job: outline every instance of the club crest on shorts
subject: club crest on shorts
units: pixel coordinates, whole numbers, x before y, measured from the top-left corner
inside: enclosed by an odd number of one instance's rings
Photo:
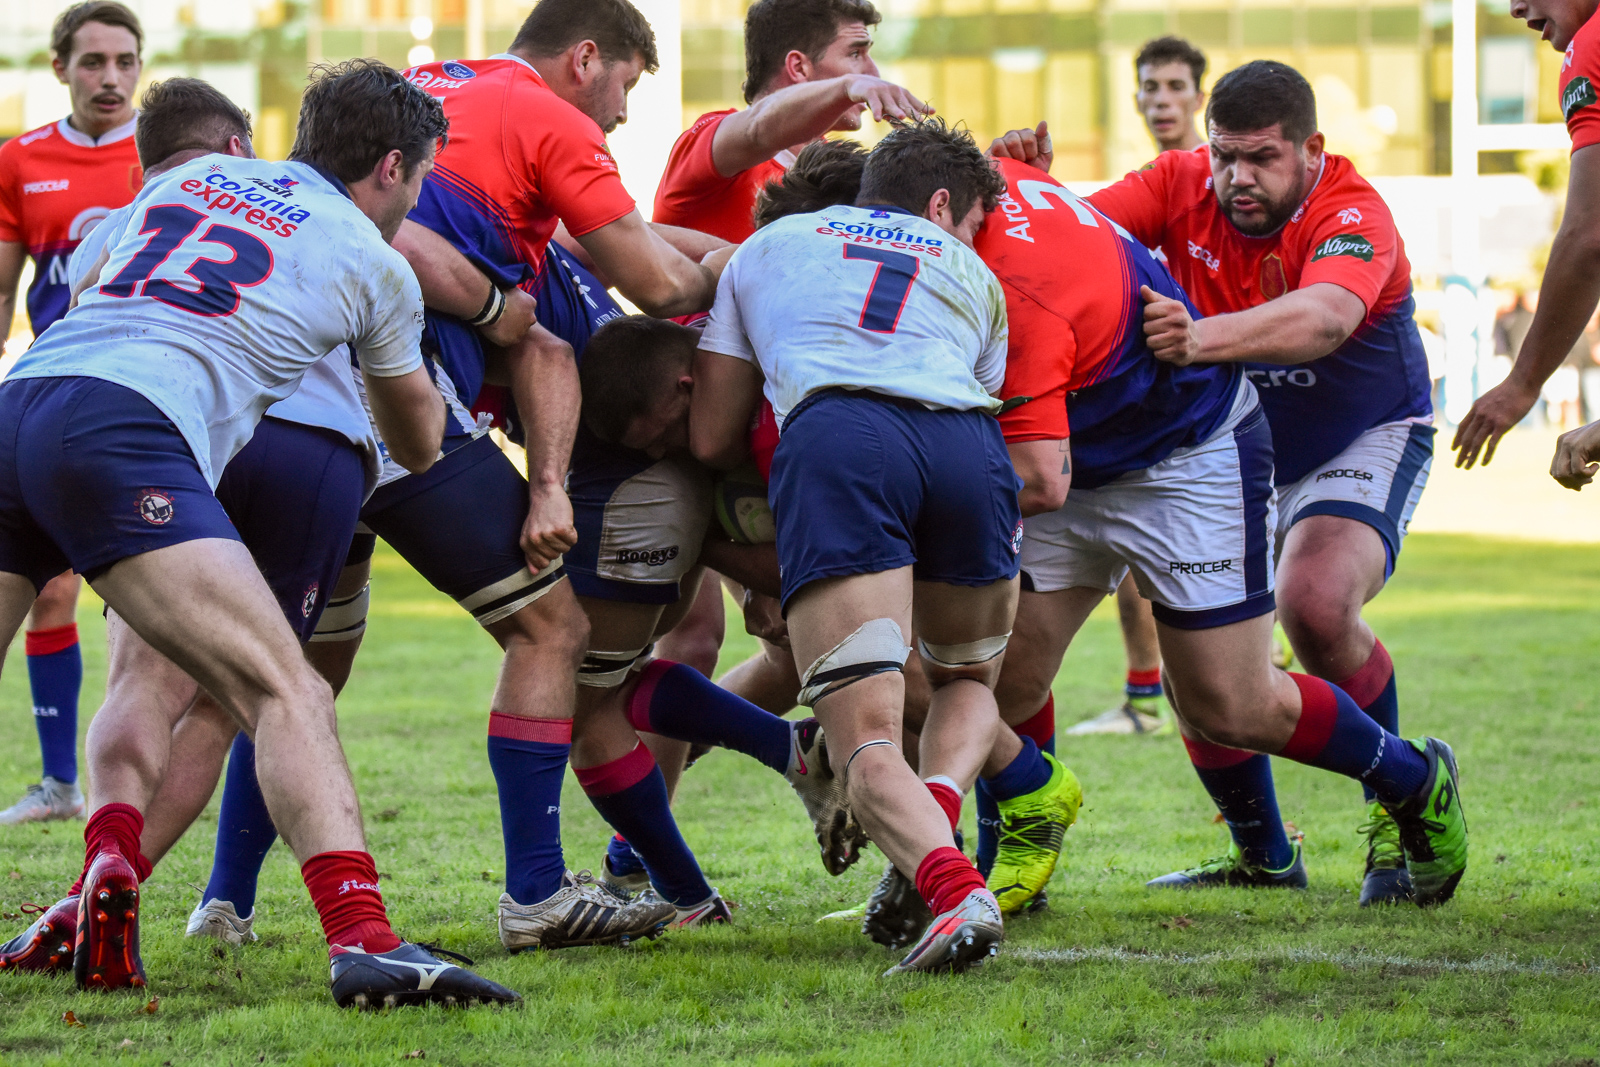
[[[137,503],[137,509],[140,517],[149,524],[157,526],[165,525],[173,519],[175,511],[174,501],[171,495],[165,491],[152,488],[145,488],[140,491]]]
[[[1014,556],[1020,554],[1020,548],[1023,540],[1024,532],[1024,525],[1020,520],[1012,533],[1010,540],[1010,547]]]
[[[320,589],[319,582],[313,582],[303,595],[301,608],[303,618],[309,618],[315,607]]]

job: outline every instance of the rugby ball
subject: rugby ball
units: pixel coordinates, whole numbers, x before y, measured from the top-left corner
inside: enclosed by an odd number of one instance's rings
[[[713,488],[714,511],[720,526],[729,538],[740,544],[759,544],[776,542],[775,521],[767,499],[767,487],[752,463],[719,477]]]

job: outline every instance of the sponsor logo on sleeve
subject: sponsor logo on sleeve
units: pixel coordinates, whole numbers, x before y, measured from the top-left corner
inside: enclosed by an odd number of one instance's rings
[[[1324,241],[1317,249],[1312,258],[1313,262],[1326,258],[1341,256],[1350,256],[1370,263],[1374,255],[1374,248],[1370,241],[1362,235],[1352,233],[1335,235]]]
[[[1362,218],[1361,212],[1354,207],[1342,209],[1338,212],[1339,221],[1344,225],[1350,225],[1361,222]]]
[[[475,78],[476,74],[471,68],[457,61],[448,61],[442,64],[441,69],[449,78],[465,81]]]
[[[1596,103],[1597,97],[1593,84],[1587,77],[1579,76],[1572,79],[1563,91],[1561,98],[1561,108],[1565,119],[1570,121],[1576,111]]]

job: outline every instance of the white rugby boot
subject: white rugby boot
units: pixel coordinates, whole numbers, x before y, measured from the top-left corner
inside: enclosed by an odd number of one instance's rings
[[[247,917],[240,917],[232,902],[216,899],[203,902],[195,908],[188,920],[185,937],[203,936],[213,938],[232,947],[241,947],[246,941],[253,942],[260,939],[253,931],[253,924],[257,914],[254,909]]]
[[[1005,935],[1000,908],[994,896],[986,889],[974,889],[955,908],[936,916],[905,958],[885,973],[884,977],[907,972],[959,973],[984,962],[995,955]]]
[[[664,901],[630,900],[627,896],[595,880],[590,870],[565,873],[561,889],[547,899],[530,905],[517,904],[508,894],[503,894],[498,904],[498,926],[502,944],[513,953],[529,948],[557,949],[566,947],[616,943],[625,944],[637,938],[652,939],[677,918],[678,909]]]
[[[77,782],[66,782],[50,776],[44,776],[41,782],[28,787],[24,795],[17,803],[0,812],[0,825],[12,825],[33,822],[66,820],[83,817],[85,804],[83,795]]]
[[[854,816],[842,778],[835,776],[829,764],[824,733],[816,719],[808,718],[792,724],[789,768],[784,775],[800,798],[811,818],[825,869],[833,876],[841,874],[859,859],[861,846],[868,842],[868,837]]]

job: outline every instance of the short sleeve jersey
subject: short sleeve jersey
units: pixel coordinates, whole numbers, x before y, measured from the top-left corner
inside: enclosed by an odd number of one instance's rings
[[[793,215],[771,223],[740,245],[725,270],[699,347],[756,363],[765,378],[764,388],[780,427],[804,397],[831,388],[862,390],[917,401],[931,408],[998,410],[1005,369],[1006,335],[1005,302],[998,280],[972,250],[933,223],[897,208],[841,206],[813,214]]]
[[[76,244],[112,210],[129,203],[141,187],[141,173],[133,136],[136,119],[93,140],[63,120],[18,136],[0,146],[0,241],[23,244],[36,267],[26,300],[31,325],[36,337],[66,312],[71,292],[66,281],[66,265]]]
[[[294,392],[308,368],[338,347],[350,343],[365,375],[396,376],[418,369],[423,306],[415,275],[334,180],[310,165],[206,155],[174,169],[143,190],[115,236],[97,284],[84,292],[77,308],[47,330],[14,367],[10,378],[86,376],[116,383],[143,395],[177,425],[211,485],[249,439],[265,410]]]
[[[1182,301],[1185,295],[1156,256],[1076,195],[1034,167],[1004,159],[998,164],[1008,189],[978,235],[975,249],[999,279],[1005,293],[1009,338],[1001,425],[1008,442],[1072,438],[1073,483],[1080,488],[1096,488],[1127,472],[1152,467],[1176,449],[1201,443],[1227,418],[1243,370],[1225,365],[1174,366],[1156,359],[1143,341],[1141,285]]]
[[[1570,42],[1563,57],[1559,80],[1561,108],[1572,143],[1572,152],[1600,141],[1600,18],[1591,17],[1578,31]]]
[[[1277,483],[1289,484],[1338,454],[1363,432],[1384,422],[1432,419],[1426,359],[1415,324],[1409,266],[1398,231],[1383,200],[1345,158],[1327,153],[1320,176],[1294,215],[1277,233],[1264,237],[1245,236],[1225,217],[1214,193],[1208,152],[1203,146],[1190,152],[1166,152],[1145,168],[1087,198],[1098,209],[1124,226],[1141,243],[1162,249],[1178,282],[1205,315],[1242,311],[1321,281],[1336,284],[1362,299],[1366,318],[1347,341],[1331,354],[1295,367],[1249,364],[1245,372],[1257,386],[1273,432]]]
[[[715,166],[712,153],[714,138],[723,120],[735,112],[731,109],[703,114],[674,144],[655,196],[652,217],[655,222],[697,230],[737,244],[754,233],[753,213],[758,196],[768,182],[781,179],[787,168],[782,157],[763,161],[730,177],[722,175]]]

